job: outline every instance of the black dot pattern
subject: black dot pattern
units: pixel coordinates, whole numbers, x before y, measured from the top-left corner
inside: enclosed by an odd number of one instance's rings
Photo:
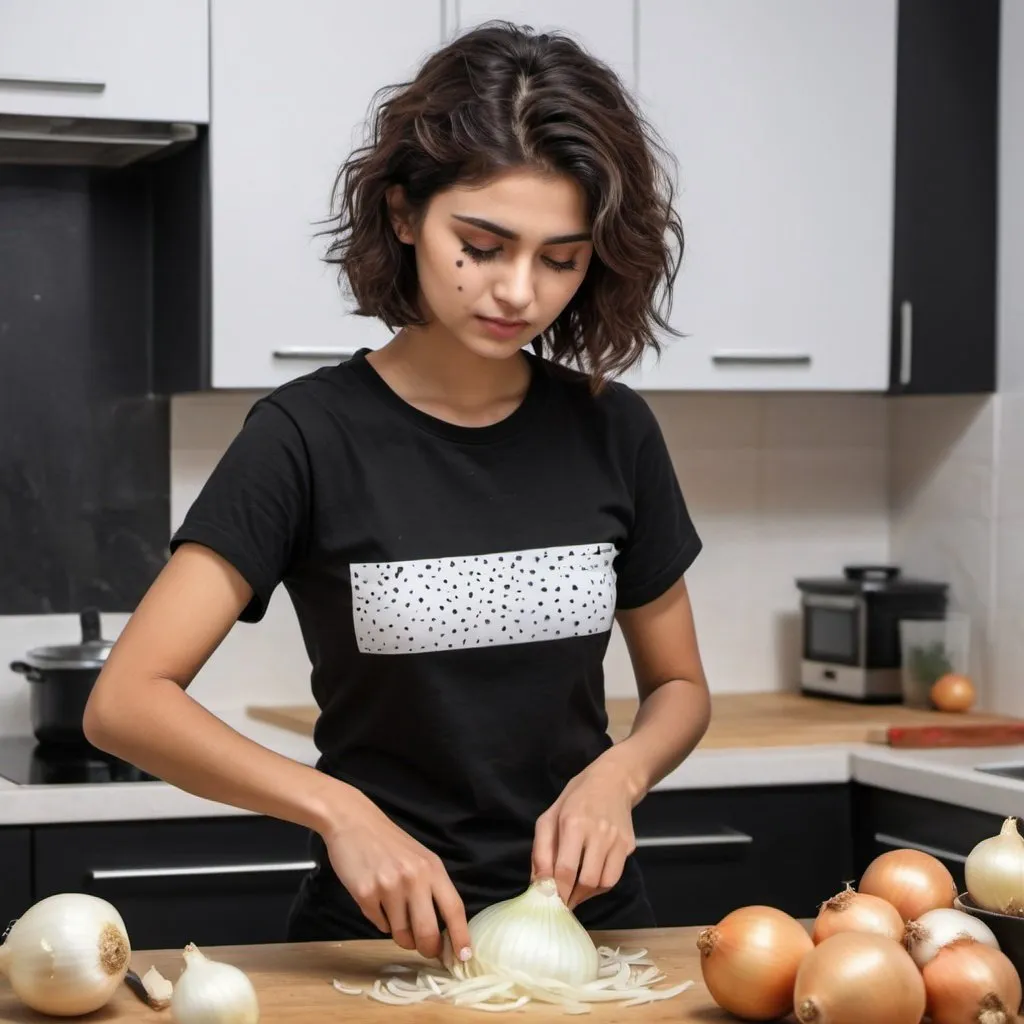
[[[605,632],[612,628],[616,598],[615,547],[604,543],[513,552],[395,562],[355,563],[351,567],[354,626],[360,652],[397,655],[556,640]]]

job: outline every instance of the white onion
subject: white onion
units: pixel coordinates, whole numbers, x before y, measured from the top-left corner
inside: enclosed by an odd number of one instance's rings
[[[106,1005],[123,980],[129,966],[131,951],[127,930],[119,913],[110,903],[93,895],[81,893],[61,893],[40,900],[12,925],[0,950],[0,973],[6,974],[16,996],[26,1005],[39,1012],[53,1016],[76,1016],[92,1012]]]
[[[542,879],[533,883],[520,895],[488,906],[468,921],[473,955],[467,963],[451,963],[452,974],[466,978],[502,971],[517,971],[534,978],[545,978],[571,985],[581,985],[597,980],[600,966],[598,950],[587,931],[563,902],[553,879]]]
[[[1017,818],[1009,817],[1004,820],[999,834],[982,840],[972,850],[965,863],[965,878],[968,892],[978,907],[1007,914],[1024,915],[1024,839],[1017,830]]]
[[[915,921],[908,922],[906,931],[905,944],[918,967],[922,968],[933,959],[940,949],[959,939],[968,939],[983,943],[995,949],[1000,948],[994,933],[983,921],[959,910],[948,908],[938,908],[927,912]]]
[[[187,965],[174,987],[170,1005],[172,1017],[176,1024],[256,1024],[259,1020],[259,1005],[255,990],[248,976],[240,969],[228,963],[210,960],[193,944],[189,943],[182,952]]]

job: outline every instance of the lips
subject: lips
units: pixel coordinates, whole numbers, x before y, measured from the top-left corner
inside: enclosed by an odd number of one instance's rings
[[[498,317],[489,317],[478,314],[478,318],[487,322],[495,324],[499,326],[511,329],[513,328],[524,327],[528,325],[528,321],[524,320],[510,320]]]

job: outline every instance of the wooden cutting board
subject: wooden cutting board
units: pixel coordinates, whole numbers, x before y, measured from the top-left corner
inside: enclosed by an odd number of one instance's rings
[[[965,746],[986,746],[1024,743],[1024,719],[978,712],[955,714],[895,705],[873,706],[811,697],[789,692],[714,694],[711,724],[699,749],[716,749],[826,744],[877,743],[908,747]],[[319,711],[314,705],[290,706],[254,706],[247,709],[249,716],[311,737]],[[636,699],[608,699],[609,733],[616,742],[628,735],[637,709]]]
[[[388,939],[332,943],[272,944],[202,948],[207,957],[233,964],[247,973],[260,1000],[261,1024],[323,1024],[327,1021],[343,1021],[349,1024],[386,1021],[390,1024],[422,1024],[441,1021],[470,1022],[495,1015],[434,1003],[405,1007],[390,1006],[365,997],[339,994],[331,985],[334,978],[353,985],[369,987],[387,964],[397,963],[414,967],[425,963],[418,955],[404,951]],[[691,928],[593,932],[595,942],[632,951],[645,948],[666,977],[658,986],[675,985],[691,979],[696,983],[678,997],[658,1003],[631,1007],[596,1004],[585,1019],[604,1024],[667,1024],[704,1024],[736,1020],[715,1005],[703,983],[695,944],[700,928]],[[170,1024],[170,1010],[154,1011],[147,1007],[124,985],[105,1008],[86,1018],[90,1021]],[[153,965],[173,983],[177,980],[183,963],[180,950],[134,951],[131,964],[140,977]],[[0,979],[0,1021],[16,1024],[38,1024],[44,1019],[18,1003],[5,979]],[[569,1021],[581,1019],[563,1014],[560,1009],[531,1003],[513,1018],[541,1021]]]

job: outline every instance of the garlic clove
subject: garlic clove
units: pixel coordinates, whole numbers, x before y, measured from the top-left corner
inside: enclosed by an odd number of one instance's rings
[[[164,1009],[170,1005],[173,992],[173,983],[162,976],[155,966],[151,966],[142,978],[142,982],[148,997],[150,1006],[155,1009]]]

